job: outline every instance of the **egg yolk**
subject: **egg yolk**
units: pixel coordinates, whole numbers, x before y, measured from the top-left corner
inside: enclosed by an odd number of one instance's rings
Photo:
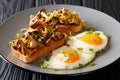
[[[87,34],[85,35],[80,38],[83,42],[90,44],[97,45],[103,44],[102,43],[102,39],[96,34]]]
[[[78,54],[77,51],[74,50],[64,50],[62,52],[58,53],[57,58],[58,60],[64,60],[65,63],[74,63],[76,61],[79,60],[80,58]],[[63,56],[60,56],[61,53]],[[64,56],[64,57],[63,57]],[[65,60],[64,59],[65,59]]]

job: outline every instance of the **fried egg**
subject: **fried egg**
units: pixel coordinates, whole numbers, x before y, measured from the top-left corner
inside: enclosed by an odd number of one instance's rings
[[[43,65],[45,65],[45,67],[55,69],[78,69],[82,67],[83,67],[89,63],[96,57],[96,53],[99,51],[100,51],[106,47],[108,43],[108,38],[105,34],[104,32],[98,31],[86,31],[84,32],[83,32],[74,36],[70,37],[70,39],[71,40],[67,41],[67,45],[65,45],[55,50],[53,50],[52,54],[49,59],[50,60],[45,60],[44,58]]]
[[[77,35],[72,37],[70,41],[68,41],[68,43],[73,49],[81,51],[92,52],[96,52],[94,53],[101,51],[102,50],[107,46],[108,42],[108,38],[105,34],[104,32],[98,31],[93,31],[95,32],[89,31],[85,31],[85,32],[78,34]]]
[[[58,69],[77,69],[82,67],[83,66],[84,66],[90,62],[95,58],[95,53],[85,52],[80,52],[73,49],[67,46],[63,46],[53,51],[51,56],[50,57],[50,58],[47,62],[45,59],[44,64],[45,65],[47,65],[47,68]]]

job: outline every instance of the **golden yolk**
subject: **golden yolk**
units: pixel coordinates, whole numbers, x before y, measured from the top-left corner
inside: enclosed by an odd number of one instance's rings
[[[66,63],[74,63],[75,61],[79,60],[80,58],[78,54],[77,51],[74,50],[64,50],[57,55],[57,58],[58,60],[62,60],[65,59],[65,57],[67,57],[67,59],[64,62]],[[64,58],[61,56],[59,54],[64,54]],[[58,56],[59,55],[59,56]]]
[[[86,43],[90,44],[99,45],[102,43],[102,39],[96,34],[87,34],[82,37],[80,39]]]

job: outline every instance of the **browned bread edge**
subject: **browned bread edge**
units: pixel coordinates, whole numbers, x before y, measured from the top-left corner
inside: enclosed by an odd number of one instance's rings
[[[50,42],[51,43],[46,44],[41,47],[37,48],[38,49],[34,51],[36,52],[33,52],[31,56],[28,57],[24,55],[18,51],[13,48],[11,44],[11,51],[14,56],[18,58],[22,61],[26,63],[29,63],[35,60],[39,57],[49,52],[50,52],[55,49],[65,44],[66,40],[65,35],[64,38],[63,38],[59,40]]]

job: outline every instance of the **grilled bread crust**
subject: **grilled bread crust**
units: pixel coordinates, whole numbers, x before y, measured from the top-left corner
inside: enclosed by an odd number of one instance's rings
[[[65,35],[62,39],[54,41],[52,41],[46,44],[41,47],[36,48],[30,55],[25,55],[21,53],[21,52],[17,50],[11,45],[11,51],[13,55],[22,61],[26,63],[29,63],[35,60],[39,57],[49,52],[50,52],[55,49],[65,44],[66,40]]]

